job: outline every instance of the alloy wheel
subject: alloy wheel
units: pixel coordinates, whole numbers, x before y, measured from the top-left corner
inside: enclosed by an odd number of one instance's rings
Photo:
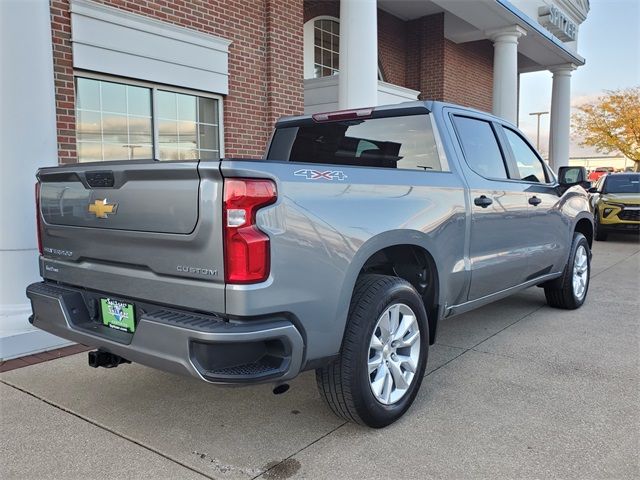
[[[385,405],[391,405],[401,400],[408,391],[414,379],[420,356],[420,328],[415,314],[411,308],[404,304],[398,303],[390,306],[381,314],[374,328],[370,342],[369,350],[368,369],[371,390],[378,401]]]
[[[579,245],[575,253],[573,269],[573,288],[574,294],[578,300],[582,300],[586,292],[589,272],[588,271],[588,255],[584,245]]]

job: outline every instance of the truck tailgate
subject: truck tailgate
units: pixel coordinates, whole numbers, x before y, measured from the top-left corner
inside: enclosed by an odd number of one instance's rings
[[[222,181],[219,170],[219,162],[153,162],[149,161],[65,166],[39,170],[41,231],[43,248],[42,273],[43,277],[86,288],[163,303],[168,303],[215,312],[224,312],[224,263],[222,237]]]
[[[43,218],[46,224],[93,228],[149,232],[187,234],[193,231],[198,220],[198,194],[199,180],[196,163],[174,163],[156,164],[124,165],[110,165],[106,167],[77,167],[63,171],[41,171],[39,178],[41,184],[40,199]]]

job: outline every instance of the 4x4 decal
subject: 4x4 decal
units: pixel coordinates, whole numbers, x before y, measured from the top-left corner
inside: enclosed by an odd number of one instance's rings
[[[329,180],[339,180],[341,181],[347,178],[343,171],[336,170],[332,171],[321,171],[310,169],[302,169],[294,172],[294,175],[299,176],[303,176],[310,180],[316,180],[320,179]]]

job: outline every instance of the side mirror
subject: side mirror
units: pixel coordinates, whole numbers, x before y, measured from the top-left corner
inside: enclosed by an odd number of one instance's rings
[[[588,181],[587,176],[587,172],[585,167],[573,166],[563,166],[558,168],[558,179],[560,184],[566,186],[570,185],[583,184]]]
[[[591,187],[587,189],[588,193],[600,193],[596,187]]]

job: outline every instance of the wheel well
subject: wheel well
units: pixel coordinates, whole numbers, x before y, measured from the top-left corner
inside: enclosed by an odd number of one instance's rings
[[[592,246],[593,238],[593,227],[592,223],[588,220],[582,217],[577,223],[575,228],[575,232],[578,232],[583,234],[587,240],[590,248]]]
[[[436,330],[438,319],[438,309],[439,279],[435,261],[429,252],[421,247],[413,245],[395,245],[381,250],[372,255],[365,263],[359,274],[381,274],[399,277],[404,279],[411,283],[423,299],[428,318],[430,344],[435,343]]]

